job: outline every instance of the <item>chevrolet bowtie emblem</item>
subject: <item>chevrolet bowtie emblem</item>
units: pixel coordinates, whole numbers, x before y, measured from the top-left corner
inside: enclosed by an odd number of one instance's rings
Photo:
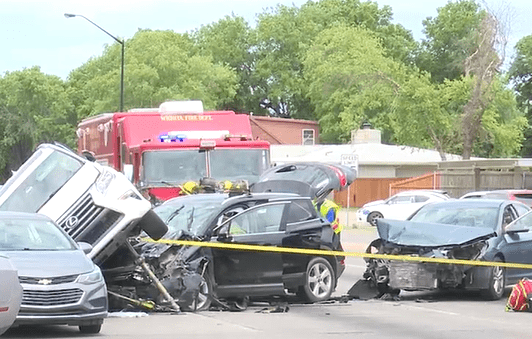
[[[41,285],[48,285],[52,283],[52,280],[48,279],[42,279],[37,282],[37,283]]]

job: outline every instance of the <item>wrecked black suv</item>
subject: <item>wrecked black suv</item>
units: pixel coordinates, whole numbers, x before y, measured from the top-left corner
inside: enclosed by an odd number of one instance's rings
[[[141,246],[139,253],[149,262],[157,261],[158,267],[154,270],[162,277],[161,281],[171,295],[181,301],[181,306],[187,310],[186,290],[199,290],[194,310],[207,310],[212,300],[243,300],[248,297],[257,298],[297,294],[307,301],[314,302],[328,299],[336,287],[338,279],[345,268],[344,257],[328,256],[321,257],[298,254],[284,254],[272,252],[246,251],[217,248],[184,246],[179,248],[161,243],[148,243]],[[225,243],[276,246],[332,250],[342,250],[339,238],[327,222],[319,217],[310,199],[295,194],[269,193],[245,194],[231,197],[223,192],[185,196],[172,199],[154,209],[161,219],[167,222],[169,231],[164,239],[186,239]],[[189,286],[182,286],[182,281],[188,282]],[[185,265],[190,271],[182,270]]]
[[[338,279],[345,269],[344,256],[293,254],[269,251],[239,250],[207,246],[192,246],[171,241],[176,240],[189,240],[207,242],[211,244],[237,244],[342,251],[339,234],[335,233],[329,222],[319,216],[313,202],[322,200],[334,189],[342,189],[354,180],[354,172],[341,166],[305,163],[279,166],[266,173],[262,181],[240,191],[224,192],[202,185],[208,193],[198,193],[174,198],[154,208],[155,213],[167,224],[169,230],[159,243],[140,241],[134,245],[135,252],[151,269],[169,295],[164,296],[138,266],[131,272],[125,263],[132,262],[123,256],[129,252],[117,253],[103,270],[111,294],[152,301],[159,305],[168,304],[168,299],[176,301],[181,309],[193,311],[209,309],[211,304],[226,306],[233,310],[244,309],[249,300],[271,300],[286,296],[296,296],[305,301],[313,302],[327,300],[336,287]],[[115,301],[110,297],[111,306]]]

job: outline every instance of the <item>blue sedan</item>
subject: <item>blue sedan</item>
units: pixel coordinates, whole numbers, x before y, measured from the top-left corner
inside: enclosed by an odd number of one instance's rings
[[[377,224],[379,238],[370,244],[370,249],[380,253],[456,259],[527,263],[532,263],[532,214],[529,207],[517,201],[503,200],[470,199],[466,200],[453,200],[429,204],[422,207],[406,221],[380,219]],[[493,300],[501,298],[507,285],[515,284],[522,277],[532,278],[532,270],[508,269],[499,266],[489,267],[410,262],[370,259],[365,275],[366,279],[373,279],[381,291],[420,290],[428,290],[444,288],[457,288],[481,290],[485,298]]]

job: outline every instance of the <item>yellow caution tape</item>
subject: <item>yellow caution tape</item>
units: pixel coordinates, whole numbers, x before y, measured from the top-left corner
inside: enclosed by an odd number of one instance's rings
[[[405,261],[450,264],[472,266],[485,266],[492,267],[496,266],[510,268],[532,269],[532,264],[496,262],[473,260],[454,259],[400,255],[379,254],[360,252],[351,252],[298,248],[280,247],[244,244],[236,243],[228,243],[208,242],[184,240],[174,240],[162,239],[157,241],[149,238],[141,238],[143,242],[162,243],[172,245],[178,245],[204,247],[218,248],[234,250],[286,253],[325,256],[345,256],[367,258]]]

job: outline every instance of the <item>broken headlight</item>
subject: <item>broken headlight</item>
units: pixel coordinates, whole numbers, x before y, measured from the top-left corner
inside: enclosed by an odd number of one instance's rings
[[[449,251],[449,258],[456,259],[470,260],[474,260],[480,257],[484,250],[486,246],[487,246],[485,242],[478,242],[473,244],[465,246],[454,248]]]

